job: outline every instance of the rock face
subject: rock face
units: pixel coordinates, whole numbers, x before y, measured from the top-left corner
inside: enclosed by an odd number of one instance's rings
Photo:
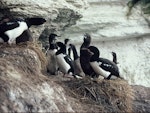
[[[130,85],[125,81],[121,80],[117,81],[109,81],[105,80],[100,82],[99,84],[90,80],[68,80],[67,82],[63,82],[64,77],[60,75],[54,77],[50,77],[46,76],[45,69],[46,62],[45,57],[42,52],[38,45],[33,43],[26,43],[28,44],[23,44],[11,46],[7,45],[0,45],[0,97],[1,95],[0,102],[0,112],[85,112],[104,111],[108,112],[113,111],[117,112],[124,111],[128,112],[132,110],[131,106],[132,100],[132,89]],[[79,97],[73,97],[78,95],[79,91],[82,95]],[[109,108],[106,107],[109,105]],[[87,97],[91,97],[91,99]],[[96,91],[99,90],[99,92]]]
[[[91,34],[92,38],[92,44],[98,46],[101,52],[101,56],[109,59],[113,59],[110,53],[113,51],[117,53],[120,71],[122,76],[127,80],[128,80],[130,84],[135,84],[139,85],[150,86],[149,82],[150,78],[146,76],[150,74],[150,62],[149,58],[150,50],[149,25],[148,21],[144,21],[148,19],[142,13],[138,7],[131,12],[134,12],[128,19],[126,15],[127,13],[127,8],[126,4],[129,0],[86,0],[56,0],[58,1],[50,0],[24,0],[26,1],[18,0],[0,0],[0,16],[8,14],[15,16],[28,17],[41,16],[46,18],[47,22],[43,25],[39,27],[33,27],[30,29],[35,40],[39,38],[42,42],[45,47],[48,41],[48,35],[53,32],[57,33],[57,34],[61,35],[61,42],[65,38],[71,38],[72,42],[77,44],[79,49],[83,39],[83,34],[87,32]]]
[[[57,32],[58,33],[68,27],[75,24],[78,19],[82,17],[82,16],[80,13],[81,11],[87,7],[87,2],[83,0],[75,0],[77,1],[69,0],[56,0],[58,1],[52,0],[30,0],[24,0],[26,1],[18,0],[1,0],[0,3],[0,9],[1,9],[0,13],[0,17],[2,17],[4,15],[9,15],[17,17],[36,17],[34,16],[40,17],[44,17],[47,21],[47,23],[43,26],[41,26],[41,28],[36,29],[35,30],[33,26],[31,30],[35,38],[38,39],[41,33],[44,32],[44,33],[42,36],[42,38],[47,38],[47,34],[48,35],[53,32]]]
[[[150,92],[150,88],[141,86],[132,86],[134,90],[135,97],[133,103],[133,111],[137,113],[140,112],[149,113],[150,111],[150,94],[149,96]]]
[[[92,40],[92,44],[90,45],[94,45],[98,47],[101,53],[101,57],[104,57],[109,59],[112,60],[112,57],[111,52],[113,51],[117,53],[118,59],[121,76],[122,76],[132,84],[143,85],[148,87],[150,86],[149,81],[150,81],[150,77],[148,76],[150,72],[150,56],[149,58],[150,50],[150,37],[149,39],[150,34],[149,29],[150,31],[149,24],[144,20],[148,20],[148,19],[147,15],[143,15],[139,7],[138,7],[132,11],[132,15],[128,17],[126,16],[128,9],[126,5],[127,1],[129,0],[88,0],[89,6],[82,14],[84,16],[78,22],[77,20],[77,24],[67,28],[63,34],[63,37],[66,38],[66,37],[71,39],[72,43],[76,43],[78,46],[78,51],[83,39],[83,33],[87,33],[91,34]]]
[[[149,56],[150,52],[149,25],[138,8],[132,11],[136,12],[128,18],[125,16],[127,9],[126,5],[127,1],[123,0],[76,0],[6,0],[0,0],[0,18],[4,15],[9,15],[17,17],[30,17],[41,16],[47,18],[47,23],[37,28],[33,27],[30,29],[35,40],[39,38],[43,40],[44,44],[48,41],[47,37],[50,33],[55,32],[62,35],[60,42],[65,38],[71,38],[72,42],[76,44],[79,49],[83,39],[83,34],[86,32],[90,33],[92,37],[92,45],[98,46],[101,52],[101,56],[110,59],[112,59],[110,52],[113,51],[117,53],[120,71],[122,76],[132,84],[138,84],[146,86],[150,86],[149,82],[150,64]],[[3,112],[51,112],[84,112],[82,111],[94,112],[94,110],[101,111],[103,107],[89,105],[85,105],[85,103],[81,103],[81,100],[78,100],[66,95],[66,90],[58,84],[41,73],[45,66],[46,61],[41,51],[35,46],[26,45],[16,46],[0,45],[0,97],[1,95],[0,104],[0,111]],[[149,88],[140,87],[139,85],[134,87],[135,97],[132,104],[133,106],[133,111],[138,112],[147,112],[150,110],[149,105]],[[117,105],[118,101],[111,97],[105,92],[106,97],[108,96],[110,100],[113,99],[113,102],[116,103],[116,111],[119,110]],[[111,109],[113,109],[113,103],[106,103],[109,101],[102,101],[106,104],[109,104]],[[95,98],[95,91],[93,94],[93,89],[87,89]],[[122,97],[126,100],[126,96]],[[106,87],[109,84],[105,83]],[[108,100],[107,98],[102,100]],[[120,102],[119,105],[123,105]]]
[[[42,68],[41,64],[45,65],[45,60],[43,55],[42,57],[42,51],[36,46],[32,46],[35,44],[31,44],[29,45],[15,46],[11,47],[3,45],[3,48],[1,44],[0,51],[0,93],[1,97],[0,102],[0,112],[55,112],[65,111],[72,112],[74,111],[70,105],[69,102],[69,98],[66,98],[65,93],[62,87],[50,80],[41,73]]]

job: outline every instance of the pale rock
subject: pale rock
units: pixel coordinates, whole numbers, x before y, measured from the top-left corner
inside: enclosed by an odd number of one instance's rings
[[[32,31],[33,35],[36,39],[40,38],[43,42],[44,47],[48,41],[48,35],[53,32],[58,33],[62,37],[58,40],[62,41],[66,38],[70,38],[72,43],[76,44],[78,48],[79,53],[79,48],[83,40],[83,33],[89,33],[92,37],[92,45],[98,46],[101,52],[101,56],[107,58],[111,60],[112,56],[110,52],[113,51],[117,53],[118,59],[119,64],[118,65],[122,76],[132,84],[147,86],[150,86],[149,82],[150,80],[149,74],[150,72],[150,56],[149,58],[150,50],[150,40],[149,36],[150,36],[149,28],[150,24],[148,16],[143,14],[139,6],[132,9],[132,15],[128,17],[126,16],[128,9],[126,4],[129,0],[67,0],[23,0],[25,1],[19,0],[0,0],[0,8],[2,9],[0,14],[9,13],[16,16],[31,17],[37,16],[41,16],[46,17],[47,21],[44,25],[36,27],[32,27],[30,30]]]
[[[67,27],[76,24],[76,21],[80,18],[82,17],[81,13],[88,5],[86,1],[84,0],[76,0],[75,2],[70,0],[1,0],[0,5],[0,9],[1,9],[0,13],[0,17],[2,17],[4,15],[9,14],[16,17],[44,17],[47,21],[44,25],[33,27],[29,30],[31,30],[35,40],[37,40],[40,36],[42,32],[44,32],[44,36],[42,34],[41,38],[42,37],[43,40],[49,41],[48,40],[47,38],[50,33],[55,32],[60,33],[60,31],[65,29]],[[44,31],[48,29],[48,32]]]
[[[149,78],[150,70],[150,37],[149,39],[150,34],[150,30],[149,26],[150,26],[149,18],[148,16],[143,14],[140,8],[140,7],[133,8],[132,13],[129,17],[126,16],[128,9],[127,5],[128,0],[88,0],[89,4],[89,7],[82,13],[83,17],[78,22],[77,20],[77,24],[70,27],[65,30],[62,37],[71,39],[71,43],[78,45],[78,52],[81,45],[83,41],[83,37],[84,33],[88,33],[91,35],[92,39],[92,44],[90,45],[94,45],[98,47],[101,53],[101,57],[104,57],[109,59],[112,60],[112,57],[111,52],[113,51],[117,53],[118,60],[119,64],[118,64],[120,71],[122,77],[129,81],[130,84],[142,85],[145,86],[150,87],[149,80],[150,82],[150,76]],[[62,41],[65,39],[61,39]]]

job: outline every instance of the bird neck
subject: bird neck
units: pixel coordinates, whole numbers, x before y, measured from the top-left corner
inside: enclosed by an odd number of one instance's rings
[[[79,57],[75,46],[74,46],[71,48],[73,52],[74,60],[78,59]]]
[[[113,54],[113,61],[116,65],[117,63],[117,58],[116,54]]]
[[[90,44],[91,43],[86,43],[84,42],[81,46],[81,48],[88,48]]]
[[[61,54],[66,54],[66,48],[60,48],[56,53],[56,55],[60,54],[63,53]]]
[[[97,61],[98,57],[97,58],[94,54],[92,57],[91,55],[90,62],[92,62]]]
[[[49,50],[52,50],[57,49],[57,45],[53,43],[54,44],[50,44]]]
[[[32,26],[30,22],[27,20],[25,21],[29,29],[31,26]]]

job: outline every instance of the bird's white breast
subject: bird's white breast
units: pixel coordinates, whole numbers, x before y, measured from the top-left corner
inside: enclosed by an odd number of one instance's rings
[[[66,55],[62,54],[58,54],[60,55],[56,55],[57,61],[60,71],[64,72],[62,73],[67,73],[70,68],[70,65],[65,61],[64,56]]]
[[[55,50],[47,50],[47,55],[55,56],[55,55],[57,51],[57,49],[53,49]]]
[[[48,50],[47,54],[46,58],[47,56],[47,59],[48,63],[47,68],[50,72],[51,73],[56,73],[58,69],[58,67],[55,53],[57,52],[54,50]]]
[[[6,31],[5,33],[9,38],[8,43],[10,44],[14,43],[15,39],[19,36],[26,30],[28,29],[28,27],[26,23],[24,22],[17,22],[19,23],[19,27],[15,28],[11,30]]]
[[[92,62],[90,62],[90,64],[94,71],[99,75],[101,75],[105,77],[106,79],[110,74],[111,73],[104,70],[100,67],[98,62],[96,61]]]

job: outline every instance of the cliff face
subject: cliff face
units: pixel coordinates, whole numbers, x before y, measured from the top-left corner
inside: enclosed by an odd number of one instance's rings
[[[126,15],[128,9],[126,4],[129,0],[86,0],[59,0],[55,1],[51,0],[24,0],[26,1],[18,0],[0,0],[0,16],[7,14],[10,14],[14,16],[29,17],[40,16],[44,17],[48,20],[44,25],[30,28],[35,40],[39,39],[42,40],[43,46],[46,46],[48,41],[47,37],[50,33],[54,32],[61,35],[61,41],[65,38],[71,38],[72,42],[77,44],[79,49],[83,39],[83,34],[87,32],[91,34],[92,38],[92,44],[97,46],[101,52],[101,56],[107,58],[111,60],[112,58],[110,52],[114,51],[117,53],[120,71],[122,76],[132,84],[147,86],[149,86],[149,82],[150,78],[146,76],[150,74],[150,62],[149,58],[150,50],[149,25],[149,17],[141,12],[140,7],[135,7],[137,8],[132,10],[133,13],[128,19]]]
[[[138,112],[143,112],[148,113],[150,110],[150,97],[149,92],[150,94],[150,88],[149,87],[137,86],[136,85],[131,87],[135,90],[134,91],[135,97],[134,95],[135,98],[133,100],[133,111],[137,113]]]
[[[52,32],[54,32],[61,33],[59,32],[65,29],[65,28],[75,24],[78,19],[82,17],[81,13],[80,12],[87,7],[87,2],[83,0],[75,0],[77,1],[69,0],[56,0],[58,1],[52,0],[30,0],[23,0],[25,1],[19,0],[1,0],[0,3],[0,9],[1,9],[0,13],[0,17],[2,17],[4,15],[8,15],[18,17],[44,17],[47,21],[47,23],[39,28],[35,30],[33,26],[31,30],[35,39],[38,39],[41,33],[43,32],[42,38],[47,38],[47,34],[48,35]],[[46,39],[45,39],[43,40],[48,40]]]
[[[89,79],[82,80],[70,79],[65,78],[61,75],[53,76],[47,76],[45,68],[46,64],[46,60],[44,55],[38,45],[34,43],[26,43],[28,44],[14,45],[9,46],[4,44],[0,46],[0,97],[1,95],[0,104],[0,112],[95,112],[93,111],[112,112],[110,111],[118,112],[123,111],[128,112],[132,111],[132,106],[131,108],[132,103],[133,95],[131,86],[124,80],[110,81],[106,81],[108,80],[94,82]]]
[[[136,7],[132,10],[132,14],[128,17],[126,16],[128,9],[126,4],[128,0],[88,0],[89,6],[82,14],[84,16],[78,22],[77,20],[77,24],[70,27],[66,29],[64,33],[63,32],[64,37],[70,38],[72,41],[72,43],[77,43],[79,48],[83,40],[83,33],[87,33],[91,34],[92,40],[92,44],[90,45],[94,45],[98,47],[101,53],[101,57],[104,57],[109,59],[112,60],[112,57],[111,52],[113,51],[117,53],[120,71],[122,76],[132,84],[141,85],[149,87],[150,85],[149,83],[150,79],[148,75],[149,75],[150,71],[150,56],[149,58],[150,50],[150,40],[149,35],[150,37],[149,19],[148,15],[144,15],[140,9],[140,6]]]
[[[0,97],[1,95],[0,104],[0,112],[7,112],[11,111],[18,112],[63,112],[92,112],[96,111],[109,112],[113,110],[117,112],[123,111],[126,112],[132,111],[149,112],[150,100],[149,95],[149,88],[133,87],[134,91],[132,91],[132,87],[125,81],[108,81],[74,80],[67,80],[61,76],[48,77],[45,71],[46,62],[45,57],[38,45],[34,44],[12,45],[13,46],[5,45],[0,45]],[[86,1],[82,0],[23,0],[0,0],[0,17],[7,14],[19,17],[28,17],[41,16],[47,18],[47,23],[37,28],[33,27],[30,29],[35,40],[39,38],[44,41],[48,41],[47,37],[52,31],[62,35],[61,40],[65,38],[71,38],[72,42],[77,44],[79,49],[80,44],[82,43],[83,35],[86,32],[90,33],[92,37],[92,44],[98,46],[101,52],[101,56],[111,59],[113,59],[109,52],[113,51],[117,52],[120,70],[123,77],[131,84],[139,84],[149,86],[149,79],[150,67],[149,69],[150,62],[149,58],[150,50],[149,28],[147,23],[139,10],[134,10],[137,12],[128,19],[127,19],[125,15],[127,8],[125,4],[128,1],[116,0],[90,0]]]
[[[49,76],[45,71],[46,61],[45,56],[42,52],[38,45],[34,43],[23,43],[25,44],[8,46],[7,44],[0,45],[0,97],[1,95],[0,102],[0,112],[133,112],[148,112],[150,104],[149,92],[149,88],[145,88],[140,86],[130,86],[127,81],[116,79],[118,80],[113,80],[107,81],[109,80],[92,81],[91,79],[87,78],[77,80],[75,79],[65,78],[61,75],[53,76]]]
[[[66,111],[71,112],[74,110],[70,104],[71,100],[65,96],[65,92],[61,86],[57,84],[53,81],[49,79],[41,73],[41,70],[44,70],[44,65],[46,65],[44,54],[42,57],[42,51],[36,46],[38,45],[30,44],[28,45],[24,44],[26,45],[16,46],[10,47],[6,45],[1,45],[0,50],[0,93],[1,97],[0,104],[0,112],[54,112]]]

